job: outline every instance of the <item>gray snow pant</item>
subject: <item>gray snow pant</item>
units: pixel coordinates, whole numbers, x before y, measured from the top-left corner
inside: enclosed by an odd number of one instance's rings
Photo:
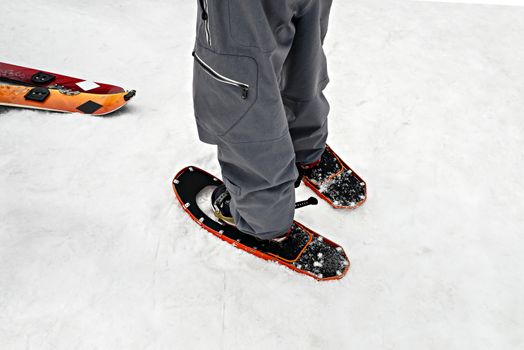
[[[226,186],[232,197],[231,209],[236,225],[243,232],[266,240],[282,235],[292,226],[294,215],[294,182],[298,175],[295,163],[306,164],[318,160],[323,152],[327,137],[327,119],[329,105],[322,92],[328,82],[326,60],[322,47],[327,28],[332,0],[198,0],[197,34],[194,55],[194,108],[200,139],[204,142],[217,145],[219,161]]]

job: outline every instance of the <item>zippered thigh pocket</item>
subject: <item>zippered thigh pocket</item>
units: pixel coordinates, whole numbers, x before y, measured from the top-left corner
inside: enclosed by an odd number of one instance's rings
[[[213,135],[222,136],[237,123],[249,110],[257,98],[257,77],[258,73],[257,64],[253,58],[245,56],[218,54],[210,50],[202,48],[193,52],[194,62],[193,95],[195,114],[198,125]]]
[[[233,86],[237,87],[242,92],[241,96],[243,100],[248,98],[249,90],[250,86],[247,84],[227,77],[219,73],[212,68],[207,64],[193,51],[192,55],[194,56],[196,62],[200,65],[202,69],[208,73],[211,77],[219,82]]]

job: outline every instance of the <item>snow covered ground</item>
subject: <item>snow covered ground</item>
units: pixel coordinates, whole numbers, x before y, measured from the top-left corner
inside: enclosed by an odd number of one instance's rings
[[[335,1],[326,47],[332,81],[327,91],[332,107],[330,144],[368,181],[370,196],[366,205],[354,212],[333,211],[325,205],[297,212],[298,219],[342,244],[353,262],[349,275],[339,282],[319,283],[238,251],[196,227],[181,210],[169,186],[174,173],[191,163],[218,172],[213,147],[199,143],[192,115],[191,86],[195,1],[181,0],[72,1],[60,0],[41,2],[21,0],[3,2],[0,14],[0,60],[137,88],[137,98],[124,110],[111,117],[101,118],[0,108],[0,349],[478,349],[524,349],[524,184],[524,8],[379,0]],[[306,198],[311,193],[301,188],[298,198]]]

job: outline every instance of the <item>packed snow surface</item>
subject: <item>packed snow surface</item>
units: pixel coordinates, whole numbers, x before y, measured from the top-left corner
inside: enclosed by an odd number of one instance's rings
[[[198,142],[191,101],[192,56],[196,0],[50,1],[3,1],[0,12],[0,60],[137,89],[138,95],[124,110],[105,118],[1,108],[0,113],[0,349],[367,349],[494,349],[515,350],[524,348],[524,118],[524,8],[369,0],[335,1],[326,45],[331,81],[326,93],[331,105],[329,143],[368,184],[369,198],[364,206],[354,211],[335,211],[324,203],[297,211],[297,219],[343,246],[352,262],[348,275],[339,282],[319,283],[235,249],[202,230],[186,216],[173,195],[170,182],[179,169],[192,163],[219,175],[214,147]],[[312,192],[301,187],[297,199],[307,199]]]

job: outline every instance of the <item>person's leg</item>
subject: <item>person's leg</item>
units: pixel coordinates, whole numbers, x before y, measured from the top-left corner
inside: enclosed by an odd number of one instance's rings
[[[326,140],[328,135],[327,118],[329,111],[329,105],[322,91],[328,83],[328,78],[326,58],[322,46],[327,30],[332,0],[312,0],[307,8],[297,15],[294,21],[296,31],[291,49],[283,67],[282,75],[281,92],[289,123],[289,128],[298,164],[309,164],[319,160],[325,148]]]
[[[294,150],[280,93],[280,72],[293,41],[294,29],[291,21],[294,11],[289,5],[293,1],[283,0],[198,0],[200,6],[195,49],[194,88],[195,114],[201,141],[216,144],[223,178],[231,197],[231,210],[236,226],[243,232],[265,240],[277,237],[289,230],[293,223],[295,198],[293,185],[297,175]]]

